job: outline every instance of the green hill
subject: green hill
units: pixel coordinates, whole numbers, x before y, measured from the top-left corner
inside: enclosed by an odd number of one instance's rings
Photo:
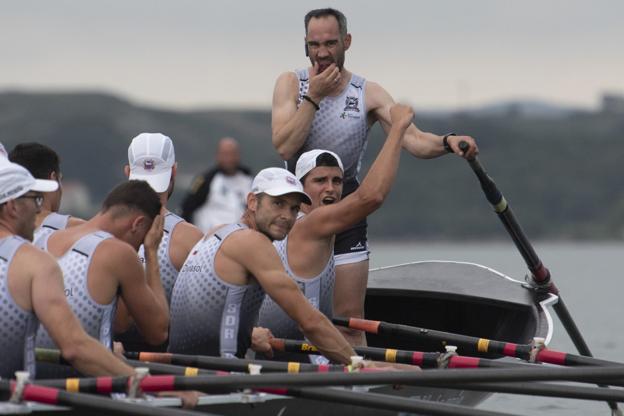
[[[441,133],[452,131],[473,135],[478,141],[481,161],[507,198],[530,238],[582,238],[586,239],[621,238],[624,230],[624,190],[621,181],[621,157],[624,153],[624,116],[615,114],[565,111],[554,116],[524,115],[520,112],[508,111],[501,113],[483,113],[416,115],[416,122],[420,129]],[[267,166],[280,166],[280,160],[271,146],[270,111],[202,111],[184,112],[138,106],[117,97],[97,93],[55,94],[8,93],[0,93],[0,141],[9,149],[19,142],[36,141],[48,144],[60,153],[65,178],[85,183],[98,204],[110,188],[123,179],[122,168],[130,139],[142,131],[159,131],[174,138],[182,185],[191,177],[212,165],[215,146],[219,137],[232,136],[241,142],[244,162],[255,171]],[[465,161],[451,155],[432,160],[418,160],[404,153],[396,184],[385,205],[369,219],[371,238],[449,239],[506,238],[505,232],[482,195],[476,179]],[[372,131],[365,161],[365,170],[376,154],[383,140],[382,130],[375,126]],[[175,202],[182,196],[182,190],[177,190]]]

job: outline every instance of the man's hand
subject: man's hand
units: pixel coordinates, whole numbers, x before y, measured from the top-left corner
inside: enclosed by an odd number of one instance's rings
[[[413,116],[414,118],[414,113],[411,107],[406,105],[400,104],[394,104],[390,109],[390,115],[391,119],[392,127],[397,126],[403,130],[407,129],[412,122]]]
[[[475,141],[472,137],[468,136],[448,136],[447,141],[449,145],[453,150],[454,153],[466,159],[471,159],[478,155],[478,149],[477,145]],[[462,141],[466,142],[469,146],[468,151],[464,152],[460,149],[459,145]]]
[[[251,348],[253,351],[262,353],[271,359],[273,356],[273,351],[270,342],[274,337],[270,330],[266,328],[260,327],[254,327],[252,331],[252,341]]]
[[[335,63],[330,64],[323,72],[319,73],[319,64],[316,62],[310,71],[310,79],[308,91],[308,95],[318,104],[323,98],[333,92],[340,83],[341,77],[341,72]]]
[[[163,232],[164,219],[163,215],[157,215],[153,221],[150,229],[146,235],[143,242],[146,253],[149,250],[155,250],[157,251],[162,238]]]

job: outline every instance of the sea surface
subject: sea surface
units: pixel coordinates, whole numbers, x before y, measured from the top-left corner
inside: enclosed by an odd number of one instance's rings
[[[582,243],[556,242],[533,242],[534,249],[544,264],[549,269],[562,298],[595,357],[624,362],[624,272],[624,242],[586,242]],[[479,242],[443,243],[410,242],[394,243],[376,242],[371,242],[371,268],[424,260],[452,260],[473,262],[487,266],[518,280],[523,280],[527,272],[526,265],[514,245],[507,241],[483,243]],[[605,403],[576,400],[505,394],[494,394],[478,408],[522,415],[582,416],[591,415],[610,415],[610,410]],[[549,347],[561,351],[576,353],[574,346],[556,316],[555,312],[551,310],[555,326],[553,338]]]

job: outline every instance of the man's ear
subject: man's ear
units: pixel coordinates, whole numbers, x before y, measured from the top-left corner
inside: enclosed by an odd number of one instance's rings
[[[124,165],[124,175],[128,178],[130,174],[130,169],[129,165],[125,164],[127,165]]]
[[[145,215],[137,215],[132,221],[131,225],[131,229],[132,233],[136,233],[142,231],[143,231],[143,229],[147,223],[147,219]]]
[[[343,44],[344,42],[344,47],[345,51],[348,50],[351,44],[352,38],[350,33],[347,33],[344,39]]]
[[[254,212],[257,210],[258,200],[258,196],[251,192],[247,194],[247,205],[248,209]]]

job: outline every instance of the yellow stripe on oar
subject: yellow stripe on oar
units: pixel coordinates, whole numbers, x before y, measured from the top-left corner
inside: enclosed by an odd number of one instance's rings
[[[395,349],[386,349],[385,356],[385,361],[388,362],[396,362],[397,350]]]
[[[481,337],[478,341],[477,346],[478,352],[484,352],[482,353],[488,352],[488,351],[490,340],[482,338]]]
[[[501,213],[507,209],[508,204],[505,198],[503,197],[502,197],[500,202],[494,206],[495,212],[497,213]]]
[[[79,378],[70,378],[66,379],[66,390],[69,392],[75,392],[73,393],[79,392],[79,386],[80,382]]]
[[[198,368],[190,367],[185,367],[185,376],[197,376],[199,371],[199,369]]]
[[[288,365],[288,373],[299,373],[300,369],[300,363],[296,362],[289,362]]]

